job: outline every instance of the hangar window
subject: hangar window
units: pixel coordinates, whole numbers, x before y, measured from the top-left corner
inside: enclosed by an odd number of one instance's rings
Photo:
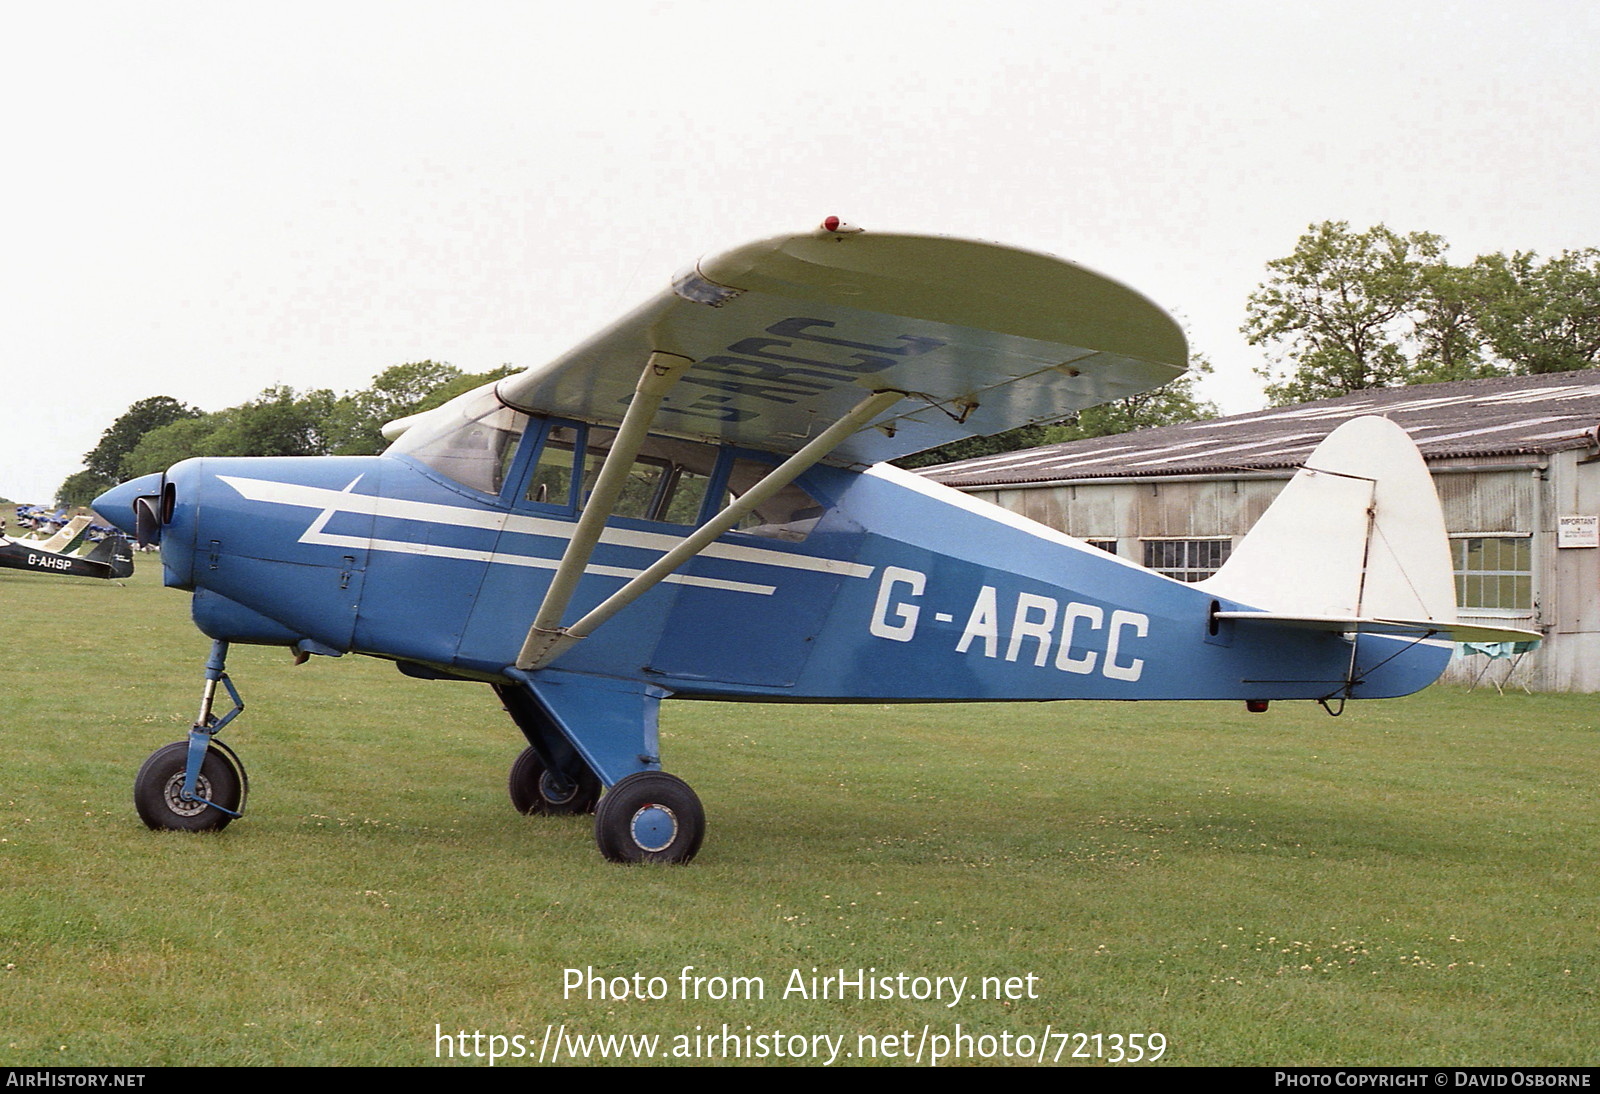
[[[1458,606],[1463,609],[1479,609],[1493,611],[1530,611],[1533,606],[1531,537],[1526,535],[1468,535],[1451,537],[1451,545]]]
[[[1113,538],[1090,538],[1085,541],[1091,546],[1110,554],[1114,555],[1118,554],[1118,541]]]
[[[1228,536],[1184,539],[1143,539],[1144,566],[1183,582],[1197,582],[1210,577],[1218,571],[1231,553],[1232,540]]]

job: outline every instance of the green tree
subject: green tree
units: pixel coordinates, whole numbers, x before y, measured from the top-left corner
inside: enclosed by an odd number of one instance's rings
[[[221,425],[224,416],[221,412],[173,422],[152,431],[140,440],[124,461],[127,476],[131,477],[163,471],[181,460],[203,454],[205,442]]]
[[[67,477],[58,489],[55,500],[58,505],[70,507],[87,506],[99,495],[116,484],[115,480],[110,480],[92,470],[81,470]]]
[[[1476,266],[1463,267],[1435,261],[1418,268],[1412,318],[1415,353],[1406,382],[1416,383],[1458,380],[1504,374],[1507,370],[1486,349],[1480,321],[1484,300],[1484,278]]]
[[[224,412],[221,423],[202,441],[200,454],[210,456],[285,456],[326,454],[327,449],[324,431],[334,402],[333,392],[319,389],[298,397],[292,388],[280,385],[266,389],[252,401]]]
[[[1397,234],[1381,224],[1358,234],[1344,221],[1324,221],[1303,233],[1291,255],[1268,263],[1269,279],[1248,298],[1244,332],[1251,343],[1276,347],[1278,367],[1288,369],[1285,376],[1272,366],[1260,371],[1270,381],[1266,389],[1270,400],[1277,404],[1332,397],[1367,388],[1393,386],[1407,382],[1414,370],[1416,318],[1424,288],[1424,269],[1441,261],[1446,245],[1440,237],[1427,233]]]
[[[328,452],[343,455],[362,455],[380,453],[387,445],[381,434],[381,427],[388,422],[415,412],[439,389],[463,378],[460,370],[446,363],[427,360],[392,366],[377,375],[369,388],[340,397],[331,409]]]
[[[488,383],[516,374],[522,370],[509,363],[481,373],[463,374],[437,388],[417,403],[409,413],[418,413],[439,406],[453,398]]]
[[[1478,326],[1491,349],[1520,375],[1588,369],[1600,365],[1600,249],[1569,250],[1541,263],[1531,251],[1481,256],[1474,264],[1479,301]]]
[[[134,403],[105,431],[96,447],[84,456],[86,469],[110,485],[130,476],[123,466],[123,461],[149,432],[176,421],[198,417],[201,412],[168,396],[163,395],[147,398]]]
[[[1600,366],[1600,249],[1584,248],[1541,261],[1531,252],[1483,255],[1464,267],[1446,262],[1444,241],[1431,233],[1398,234],[1381,225],[1357,234],[1344,222],[1323,222],[1302,235],[1293,254],[1268,264],[1271,277],[1248,299],[1245,332],[1252,343],[1273,346],[1277,359],[1263,371],[1270,401],[1280,404],[1335,396],[1366,388],[1509,374],[1524,375]]]

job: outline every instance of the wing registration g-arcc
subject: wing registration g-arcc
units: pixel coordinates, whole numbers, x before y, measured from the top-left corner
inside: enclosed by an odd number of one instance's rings
[[[865,466],[956,440],[1065,417],[1074,411],[1157,387],[1185,371],[1186,339],[1174,320],[1141,294],[1105,276],[1060,258],[990,243],[934,236],[856,231],[831,218],[817,231],[762,240],[705,257],[631,314],[552,362],[500,382],[499,398],[520,410],[602,423],[619,421],[634,393],[641,365],[654,352],[693,361],[661,403],[652,432],[787,454],[811,441],[871,393],[892,390],[907,394],[823,458],[837,466]]]

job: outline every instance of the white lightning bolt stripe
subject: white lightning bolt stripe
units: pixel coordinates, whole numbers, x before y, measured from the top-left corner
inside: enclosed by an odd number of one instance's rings
[[[426,523],[548,537],[564,541],[571,537],[572,522],[489,509],[360,494],[332,489],[233,476],[217,477],[248,500],[322,510],[325,514],[315,522],[302,541],[341,546],[469,559],[553,569],[557,561],[516,554],[474,551],[408,541],[326,536],[320,529],[335,512],[417,521]],[[861,578],[871,577],[874,566],[717,542],[700,553],[705,557]],[[600,538],[602,543],[665,552],[681,542],[682,536],[608,527]],[[772,592],[772,587],[676,574],[665,579],[676,583]],[[640,570],[590,565],[586,572],[631,577]]]

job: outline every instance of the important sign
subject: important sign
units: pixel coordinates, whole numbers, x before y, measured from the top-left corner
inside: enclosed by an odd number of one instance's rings
[[[1577,548],[1600,547],[1600,516],[1563,516],[1558,519],[1558,531],[1557,548]]]

